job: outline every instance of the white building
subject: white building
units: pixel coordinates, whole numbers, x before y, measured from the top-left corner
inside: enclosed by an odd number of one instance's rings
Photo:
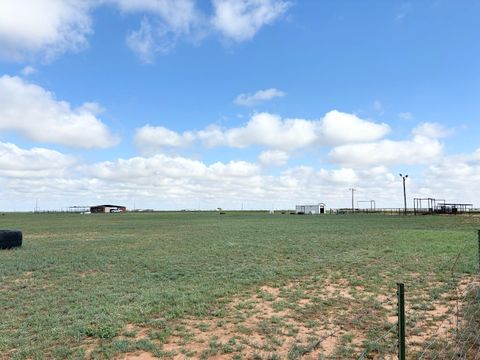
[[[325,212],[325,205],[324,203],[320,203],[316,205],[296,205],[296,214],[324,214]]]

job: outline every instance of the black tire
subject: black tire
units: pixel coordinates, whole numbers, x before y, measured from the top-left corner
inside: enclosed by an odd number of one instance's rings
[[[13,230],[0,230],[0,249],[10,249],[16,247],[20,247],[22,244],[22,240],[23,236],[21,231]]]

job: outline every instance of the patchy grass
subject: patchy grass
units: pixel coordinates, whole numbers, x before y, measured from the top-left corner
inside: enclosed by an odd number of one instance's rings
[[[20,249],[0,252],[0,305],[3,310],[0,334],[0,358],[26,359],[137,358],[157,357],[170,358],[256,358],[261,359],[300,358],[354,358],[369,345],[374,357],[389,353],[392,337],[381,343],[373,342],[394,323],[396,281],[406,282],[410,343],[415,351],[420,351],[439,326],[447,341],[452,336],[447,325],[452,318],[460,286],[468,286],[476,269],[476,229],[480,227],[480,217],[432,217],[362,216],[301,216],[235,213],[150,213],[141,214],[76,215],[72,214],[7,214],[0,219],[0,228],[18,228],[24,231],[24,246]],[[457,278],[453,282],[451,268],[460,249],[454,272]]]

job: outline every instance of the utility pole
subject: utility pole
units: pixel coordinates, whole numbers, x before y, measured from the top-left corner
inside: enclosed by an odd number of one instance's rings
[[[357,190],[353,188],[348,189],[352,192],[352,213],[355,212],[354,201],[354,192]]]
[[[407,212],[407,208],[406,193],[406,188],[405,186],[406,178],[408,178],[408,175],[402,175],[400,172],[400,178],[401,176],[403,180],[403,184],[404,202],[404,213],[406,216]]]

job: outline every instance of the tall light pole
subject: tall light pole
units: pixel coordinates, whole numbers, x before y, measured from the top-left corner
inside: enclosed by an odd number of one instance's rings
[[[406,191],[405,182],[407,177],[408,179],[408,175],[404,175],[400,173],[400,178],[401,176],[403,180],[403,184],[404,202],[404,213],[406,216],[407,212],[407,206],[406,195]]]
[[[351,188],[348,190],[352,192],[352,213],[355,212],[354,201],[354,192],[357,190],[353,188]]]

